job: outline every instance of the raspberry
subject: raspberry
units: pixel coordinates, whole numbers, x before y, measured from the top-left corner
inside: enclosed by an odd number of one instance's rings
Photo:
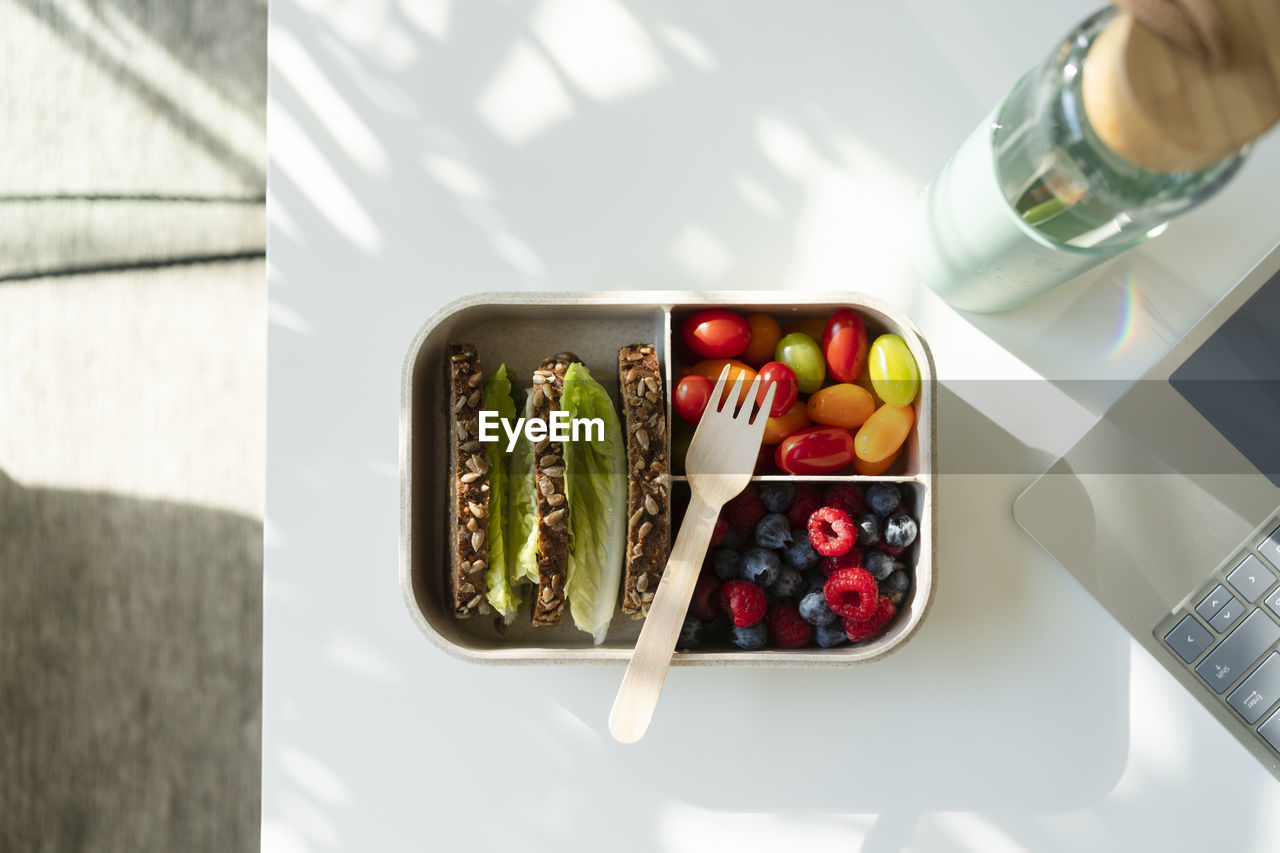
[[[758,623],[765,615],[767,608],[766,598],[763,589],[753,582],[740,580],[730,580],[721,585],[718,595],[718,601],[723,612],[728,614],[736,627],[747,627]]]
[[[860,621],[848,618],[842,619],[842,625],[849,640],[854,643],[869,639],[877,635],[888,623],[896,613],[897,608],[888,597],[882,595],[877,598],[875,611],[869,619]]]
[[[718,591],[721,584],[720,580],[713,574],[705,572],[699,576],[693,592],[689,612],[699,619],[708,621],[714,619],[718,613],[716,604]]]
[[[804,528],[810,515],[823,504],[821,498],[816,489],[806,484],[796,484],[791,504],[786,510],[786,514],[790,523],[793,528]]]
[[[812,636],[812,627],[802,619],[796,606],[792,604],[778,604],[769,609],[766,618],[766,624],[770,635],[776,644],[783,648],[798,648],[807,644]]]
[[[755,485],[748,485],[746,489],[727,503],[724,508],[724,513],[730,526],[743,533],[752,533],[767,511],[760,497],[758,489]]]
[[[857,538],[857,529],[847,513],[838,508],[824,505],[811,514],[808,520],[807,529],[811,543],[819,554],[826,556],[833,556],[845,554],[853,547]]]
[[[842,569],[864,569],[865,553],[863,549],[855,545],[844,554],[823,557],[819,565],[824,575],[828,577]]]
[[[719,545],[724,539],[728,531],[728,521],[722,513],[717,519],[715,523],[709,545],[713,547]]]
[[[851,519],[860,517],[869,511],[863,491],[859,486],[851,483],[833,485],[825,491],[823,498],[825,505],[832,506],[844,510]]]
[[[877,598],[879,594],[878,585],[870,573],[862,569],[841,569],[830,576],[824,586],[824,596],[830,608],[839,616],[859,621],[871,619],[876,612]]]

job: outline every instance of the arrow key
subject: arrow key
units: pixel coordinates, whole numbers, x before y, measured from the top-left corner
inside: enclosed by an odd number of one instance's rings
[[[1212,642],[1212,635],[1193,617],[1187,614],[1164,638],[1165,643],[1187,664],[1192,663]]]
[[[1276,580],[1274,573],[1255,555],[1249,554],[1244,559],[1227,577],[1228,582],[1240,595],[1251,603],[1256,603]]]
[[[1196,606],[1196,612],[1206,621],[1211,621],[1227,602],[1231,600],[1232,596],[1222,584],[1217,584],[1213,590]]]

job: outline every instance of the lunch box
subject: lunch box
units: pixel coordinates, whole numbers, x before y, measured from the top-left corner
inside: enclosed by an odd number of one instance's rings
[[[605,643],[595,647],[589,634],[575,628],[568,610],[557,626],[533,628],[526,608],[512,625],[504,626],[495,614],[456,619],[450,603],[452,514],[448,500],[450,427],[446,414],[445,362],[448,343],[474,343],[486,378],[503,362],[517,374],[521,389],[543,358],[565,349],[577,354],[618,404],[617,357],[619,346],[640,342],[654,342],[663,369],[670,457],[673,332],[691,312],[708,306],[771,314],[784,328],[800,319],[825,317],[841,306],[861,312],[871,337],[892,332],[903,338],[919,366],[922,387],[915,402],[916,422],[896,464],[883,476],[838,475],[818,476],[764,475],[752,479],[810,483],[819,489],[838,482],[894,482],[902,485],[905,501],[919,524],[918,538],[902,557],[911,568],[912,586],[885,632],[869,641],[830,648],[740,650],[724,640],[674,654],[673,665],[754,666],[844,666],[880,658],[899,648],[918,628],[929,610],[936,583],[936,378],[929,350],[915,326],[896,308],[880,300],[856,293],[798,295],[774,291],[704,292],[627,291],[567,293],[484,293],[465,296],[444,307],[425,322],[409,346],[403,369],[400,432],[401,517],[400,583],[411,618],[433,643],[458,658],[477,663],[534,664],[627,663],[644,621],[615,612]],[[673,493],[686,488],[682,475],[672,474]]]

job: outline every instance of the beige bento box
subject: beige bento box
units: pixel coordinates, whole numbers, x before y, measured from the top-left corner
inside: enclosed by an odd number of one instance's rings
[[[454,656],[476,663],[529,664],[626,663],[643,623],[616,611],[605,643],[594,647],[590,636],[576,629],[567,614],[558,626],[533,628],[526,618],[504,627],[491,615],[457,620],[448,605],[449,565],[448,452],[444,378],[445,351],[448,343],[469,342],[477,347],[486,376],[503,361],[524,380],[547,355],[567,348],[580,356],[617,403],[617,350],[622,344],[656,342],[667,389],[672,388],[672,331],[689,312],[711,306],[772,314],[784,327],[793,320],[824,316],[839,307],[849,306],[861,312],[871,336],[892,331],[904,338],[922,373],[915,426],[896,465],[882,477],[761,475],[756,481],[784,479],[821,486],[839,482],[899,482],[919,524],[919,538],[904,555],[912,570],[913,584],[887,631],[869,642],[832,648],[740,650],[726,642],[675,653],[673,665],[841,667],[882,657],[899,648],[917,629],[931,606],[936,580],[936,378],[930,352],[916,328],[896,307],[856,292],[801,295],[780,291],[482,293],[455,300],[427,320],[410,343],[403,369],[400,435],[401,514],[400,584],[411,618],[432,642]],[[685,478],[673,474],[673,492]],[[667,394],[667,424],[673,422]]]

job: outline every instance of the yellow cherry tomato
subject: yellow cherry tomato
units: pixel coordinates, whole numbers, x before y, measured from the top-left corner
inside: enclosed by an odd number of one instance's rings
[[[777,444],[800,430],[810,426],[811,422],[807,414],[805,405],[797,400],[786,413],[778,417],[769,417],[766,423],[762,444],[767,445]]]
[[[775,347],[782,336],[781,329],[777,321],[767,314],[755,313],[746,316],[750,331],[750,339],[746,349],[740,356],[741,360],[757,369],[773,359]]]
[[[862,425],[855,436],[855,452],[858,458],[871,463],[881,462],[897,453],[907,438],[914,423],[914,410],[909,407],[899,407],[886,404],[877,409]]]
[[[904,340],[896,334],[886,334],[878,337],[871,345],[868,357],[868,369],[877,396],[887,405],[901,407],[910,405],[916,398],[920,385],[920,375],[918,366]]]
[[[814,422],[825,425],[837,426],[852,430],[860,427],[875,410],[876,404],[872,394],[861,386],[849,383],[840,383],[823,388],[812,394],[807,403],[807,414]]]
[[[865,476],[878,476],[883,474],[893,467],[900,455],[900,450],[884,460],[873,463],[866,462],[855,456],[853,461],[853,465],[858,474]]]

